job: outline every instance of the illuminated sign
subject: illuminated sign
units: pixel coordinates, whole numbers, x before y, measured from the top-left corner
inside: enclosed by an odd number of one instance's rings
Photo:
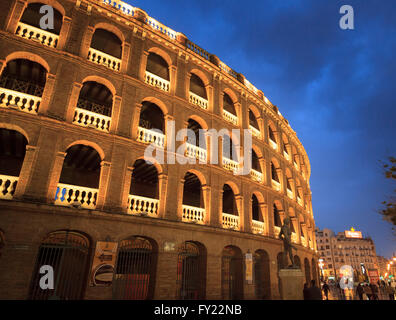
[[[363,234],[359,231],[355,231],[354,227],[353,229],[352,227],[351,230],[346,230],[345,233],[345,237],[350,238],[363,238],[362,235]]]

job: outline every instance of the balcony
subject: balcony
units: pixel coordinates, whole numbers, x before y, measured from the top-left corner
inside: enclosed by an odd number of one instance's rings
[[[290,199],[293,199],[293,194],[292,190],[288,189],[287,190],[287,194]]]
[[[277,181],[273,179],[271,180],[272,186],[272,188],[276,190],[277,191],[281,191],[281,184]]]
[[[111,117],[110,117],[80,108],[76,107],[75,112],[73,123],[84,127],[88,127],[96,129],[100,131],[109,132],[111,121]]]
[[[165,146],[165,135],[161,133],[148,129],[140,127],[138,127],[138,134],[137,141],[145,143],[152,143],[159,147],[164,148]]]
[[[225,213],[222,213],[222,224],[223,228],[227,229],[238,230],[239,230],[239,216],[234,215]]]
[[[58,43],[59,37],[59,36],[50,32],[19,22],[17,27],[16,34],[20,37],[34,41],[53,48],[56,48]]]
[[[150,85],[155,87],[163,91],[168,92],[170,91],[170,81],[164,79],[154,74],[147,71],[145,73],[145,82]]]
[[[186,143],[186,151],[185,155],[188,157],[193,158],[199,160],[199,162],[203,162],[206,163],[207,159],[207,151],[204,149],[197,146],[193,145],[189,143]]]
[[[259,182],[260,184],[263,180],[263,174],[260,172],[256,170],[252,169],[251,168],[250,174],[251,178],[255,181]]]
[[[252,220],[252,232],[255,234],[264,234],[264,229],[265,227],[264,222],[259,221],[255,220]]]
[[[308,246],[307,241],[305,238],[306,237],[301,236],[301,244],[305,247],[307,247]]]
[[[255,138],[261,139],[261,134],[260,130],[259,130],[251,125],[249,125],[249,128],[251,132],[252,136],[257,137]]]
[[[97,64],[102,65],[112,70],[116,71],[120,71],[121,63],[121,59],[119,59],[115,57],[98,50],[91,48],[89,48],[88,56],[88,60]]]
[[[295,161],[294,163],[294,166],[297,171],[298,169],[298,165]]]
[[[8,89],[4,88],[0,88],[0,106],[6,108],[15,109],[32,114],[37,114],[42,98],[40,97]]]
[[[277,240],[279,238],[279,234],[281,229],[281,227],[275,226],[274,227],[274,236]]]
[[[293,243],[297,243],[298,242],[297,239],[298,241],[297,234],[294,232],[292,232],[291,235],[291,240]]]
[[[80,186],[70,185],[58,183],[58,186],[56,191],[55,200],[54,204],[62,206],[70,206],[87,209],[96,209],[96,204],[98,189],[89,188]]]
[[[0,175],[0,199],[11,200],[12,200],[16,187],[18,180],[19,177],[4,175]]]
[[[205,110],[208,109],[208,100],[203,98],[198,95],[195,94],[191,92],[189,92],[189,101],[190,103],[198,106]]]
[[[230,159],[223,157],[222,160],[222,164],[224,169],[231,171],[235,174],[237,173],[239,167],[239,163]]]
[[[289,161],[290,161],[290,157],[288,153],[285,151],[283,151],[283,154],[286,160]]]
[[[128,214],[139,215],[148,215],[146,216],[157,218],[158,216],[159,204],[159,200],[135,195],[129,195],[128,198]]]
[[[302,200],[298,195],[297,197],[297,201],[300,206],[303,206],[303,204]]]
[[[238,120],[237,116],[229,112],[224,109],[223,110],[223,118],[227,121],[235,125],[238,125]]]
[[[195,207],[186,205],[182,205],[182,221],[185,222],[192,222],[200,224],[204,224],[205,213],[205,209],[203,208]]]
[[[269,139],[269,143],[271,147],[275,150],[277,150],[277,143],[275,142],[271,139]]]

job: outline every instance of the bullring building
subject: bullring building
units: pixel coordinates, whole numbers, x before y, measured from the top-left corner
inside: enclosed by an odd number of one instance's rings
[[[292,240],[297,248],[295,259],[307,281],[318,278],[315,232],[309,183],[310,165],[306,152],[289,123],[259,89],[217,57],[195,44],[183,34],[165,26],[142,10],[117,0],[1,0],[0,8],[0,299],[280,299],[278,271],[281,266],[282,243],[278,236],[282,222],[288,216],[292,221]],[[197,164],[164,163],[143,160],[148,144],[154,144],[168,155],[173,152],[168,145],[185,146],[182,158],[202,160]],[[250,173],[242,175],[235,174],[241,164],[237,156],[225,149],[244,151],[243,139],[232,134],[232,129],[250,130],[252,138]],[[208,163],[214,141],[198,134],[200,129],[224,129],[229,130],[216,141],[219,163]],[[196,144],[169,139],[172,120],[175,132],[187,127],[197,133]],[[41,10],[46,4],[53,8],[54,26],[49,29],[40,29]],[[54,288],[43,288],[40,283],[43,265],[53,269]]]

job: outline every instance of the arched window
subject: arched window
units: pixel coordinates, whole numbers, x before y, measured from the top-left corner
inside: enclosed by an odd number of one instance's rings
[[[37,114],[46,82],[47,71],[41,64],[25,59],[16,59],[8,62],[1,75],[0,80],[0,103],[2,107],[14,108],[28,113]]]
[[[223,192],[222,211],[223,215],[222,219],[222,223],[224,228],[238,229],[239,227],[239,215],[236,202],[235,196],[233,191],[231,187],[227,184],[226,183],[223,187]]]
[[[162,111],[156,104],[149,102],[143,102],[142,105],[139,121],[138,136],[137,140],[141,142],[148,143],[153,143],[160,147],[165,147],[165,137],[164,132],[165,126],[164,119],[164,115]]]
[[[78,144],[71,147],[67,150],[61,173],[55,198],[55,204],[69,206],[71,205],[84,208],[92,209],[96,208],[97,192],[98,194],[101,165],[102,158],[95,149],[86,145]]]
[[[122,54],[122,41],[113,33],[101,28],[97,28],[94,33],[92,38],[90,47],[88,55],[88,60],[107,67],[113,70],[120,71]]]
[[[170,81],[169,66],[167,62],[159,55],[155,53],[150,52],[147,59],[147,63],[145,77],[145,82],[159,89],[164,91],[169,92],[170,88]]]
[[[231,246],[227,246],[223,249],[222,256],[222,300],[236,300],[243,299],[243,269],[242,254],[241,250],[237,247]]]
[[[282,225],[281,219],[280,216],[279,209],[278,209],[276,204],[273,205],[274,222],[274,226],[279,227],[283,226]]]
[[[189,134],[187,138],[186,152],[186,156],[200,160],[202,162],[206,162],[207,158],[206,141],[205,134],[200,124],[196,121],[190,118],[188,121],[187,129],[194,131],[194,135],[192,138]]]
[[[182,206],[183,213],[182,217],[183,221],[189,222],[190,221],[194,222],[203,223],[205,216],[205,207],[203,198],[202,187],[201,183],[198,177],[193,173],[187,172],[184,177],[183,195]]]
[[[261,221],[262,223],[263,219],[260,211],[259,202],[255,194],[253,194],[252,197],[252,219],[256,221]]]
[[[301,261],[298,255],[295,255],[294,258],[294,264],[299,267],[300,270],[301,268]]]
[[[83,299],[88,274],[90,247],[90,242],[87,237],[77,232],[71,231],[57,231],[49,234],[40,245],[36,260],[36,265],[32,277],[29,298],[31,300],[78,300]],[[43,276],[40,271],[41,267],[47,265],[53,267],[54,285],[54,289],[41,289],[40,280]]]
[[[177,287],[178,299],[183,300],[198,300],[205,298],[206,280],[206,249],[202,244],[190,241],[186,241],[179,249],[177,267]]]
[[[113,95],[107,87],[99,83],[93,81],[89,81],[84,83],[79,96],[73,122],[79,125],[91,127],[102,131],[109,132],[111,120],[113,100]]]
[[[39,42],[44,45],[56,48],[57,46],[61,29],[63,20],[62,14],[57,10],[53,7],[53,29],[49,28],[45,30],[41,29],[40,22],[44,14],[40,13],[40,8],[45,5],[42,3],[29,3],[23,13],[22,17],[17,27],[16,34],[21,37]]]
[[[249,109],[249,128],[251,129],[252,133],[252,135],[260,139],[261,136],[259,124],[258,123],[256,117],[251,109]]]
[[[288,160],[290,160],[289,149],[288,151],[289,144],[288,140],[285,134],[282,135],[283,145],[282,143],[283,147],[283,153],[284,157]]]
[[[262,182],[263,180],[263,174],[261,168],[259,157],[258,158],[257,154],[253,148],[252,151],[252,165],[250,175],[252,179],[258,182]]]
[[[234,103],[230,97],[227,93],[224,93],[223,98],[223,118],[228,121],[236,125],[238,124],[237,112],[236,112],[235,108]]]
[[[158,246],[154,240],[139,236],[135,236],[120,242],[113,282],[113,299],[120,300],[146,300],[153,299],[156,276],[156,270],[158,251]]]
[[[195,75],[194,73],[191,74],[190,83],[190,92],[191,92],[200,97],[207,100],[207,96],[206,89],[204,83],[199,76]]]
[[[134,164],[129,195],[128,212],[134,214],[148,215],[154,217],[158,217],[159,201],[158,171],[155,166],[142,159],[138,159]]]
[[[267,300],[271,299],[270,266],[270,261],[269,256],[267,252],[263,250],[257,250],[254,255],[254,264],[255,286],[255,293],[257,299],[262,299]]]
[[[238,170],[239,166],[238,153],[236,147],[233,142],[232,138],[227,134],[224,134],[222,138],[222,156],[223,168],[224,168],[235,173]]]
[[[309,260],[306,258],[304,259],[304,263],[305,277],[306,283],[310,284],[309,285],[310,287],[311,275]]]
[[[271,163],[271,170],[272,186],[275,190],[280,191],[281,189],[281,185],[280,180],[281,182],[279,175],[278,176],[279,167],[275,165],[275,164],[272,160]]]

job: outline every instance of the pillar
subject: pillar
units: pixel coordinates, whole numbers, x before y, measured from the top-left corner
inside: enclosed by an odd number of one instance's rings
[[[92,38],[95,31],[94,27],[90,26],[88,26],[85,31],[85,33],[83,37],[80,51],[80,55],[83,59],[87,59],[88,55],[89,49],[91,45]]]
[[[74,118],[75,108],[77,107],[77,103],[79,98],[80,92],[82,88],[83,84],[76,82],[74,82],[73,85],[70,96],[66,113],[66,122],[71,123],[72,123]]]
[[[140,116],[142,105],[141,103],[136,103],[134,108],[132,121],[131,132],[132,140],[136,140],[138,137],[138,128],[139,124]]]
[[[8,23],[6,30],[12,34],[16,33],[18,23],[22,16],[24,11],[27,6],[27,1],[25,0],[17,0],[11,11]]]
[[[128,69],[129,58],[130,56],[131,46],[129,43],[125,42],[124,41],[123,47],[121,61],[121,67],[120,72],[122,73],[126,73]]]
[[[111,118],[111,120],[110,133],[114,134],[118,132],[118,130],[119,126],[118,126],[120,118],[120,111],[121,107],[122,99],[121,97],[116,95],[117,96],[114,96]]]
[[[100,177],[99,182],[99,188],[97,198],[96,209],[101,210],[103,209],[107,195],[108,187],[109,187],[110,173],[111,163],[107,161],[102,161],[100,165],[101,165]]]
[[[24,159],[19,176],[18,181],[15,192],[14,193],[13,198],[18,199],[22,198],[25,192],[27,186],[30,180],[32,172],[32,169],[35,164],[37,157],[37,151],[38,151],[36,146],[27,145],[26,147],[26,151]]]
[[[173,65],[171,65],[170,67],[169,65],[170,83],[170,93],[171,95],[175,95],[176,93],[176,87],[178,83],[177,82],[177,67]]]
[[[56,76],[53,74],[48,73],[44,90],[42,96],[38,112],[40,113],[38,114],[46,115],[47,113],[51,113],[51,111],[49,111],[51,100],[53,98]]]
[[[61,51],[64,51],[68,38],[71,27],[72,19],[71,17],[64,16],[63,19],[62,26],[60,31],[59,40],[57,45],[57,49]]]

